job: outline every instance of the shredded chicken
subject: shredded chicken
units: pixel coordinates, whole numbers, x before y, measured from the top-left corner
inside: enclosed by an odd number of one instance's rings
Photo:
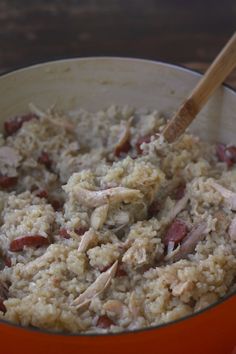
[[[108,270],[100,274],[94,283],[93,283],[81,294],[73,301],[73,306],[74,304],[77,308],[79,310],[88,308],[89,305],[91,300],[106,290],[109,286],[116,273],[117,268],[118,264],[117,260]]]
[[[213,181],[212,180],[211,184],[215,190],[217,190],[221,195],[224,199],[228,206],[231,210],[236,211],[236,193],[231,191],[217,183]]]
[[[117,210],[115,214],[112,215],[112,218],[108,219],[107,224],[113,226],[117,226],[117,230],[121,229],[122,228],[128,224],[130,220],[130,216],[128,211],[118,210]]]
[[[127,145],[129,144],[130,136],[131,135],[130,132],[131,123],[133,118],[131,117],[126,123],[125,121],[125,125],[122,125],[121,128],[121,132],[118,143],[116,144],[114,153],[115,153],[116,156],[119,156],[122,151],[127,149]]]
[[[229,227],[229,235],[232,241],[236,241],[236,218],[235,216],[231,223]]]
[[[37,116],[41,118],[46,116],[46,113],[41,110],[37,107],[31,102],[30,104],[29,102],[29,108],[31,112],[36,114]]]
[[[82,314],[84,312],[88,309],[91,302],[91,299],[87,299],[89,300],[86,300],[82,303],[77,306],[76,307],[78,314]]]
[[[9,166],[16,167],[18,166],[20,160],[20,156],[17,151],[13,148],[7,146],[3,146],[1,147],[0,148],[0,162],[4,163],[4,164]]]
[[[133,317],[133,318],[137,318],[140,314],[141,310],[141,304],[139,300],[138,300],[136,295],[134,291],[132,292],[131,293],[129,298],[129,302],[128,306],[131,313]]]
[[[18,271],[21,276],[25,278],[30,277],[37,273],[43,268],[56,260],[55,253],[56,248],[59,252],[57,253],[63,252],[64,247],[62,246],[64,245],[55,244],[51,244],[47,249],[45,253],[33,260],[25,264],[20,264]]]
[[[91,225],[95,230],[97,230],[101,229],[105,222],[107,217],[109,206],[110,205],[106,204],[98,207],[94,210],[91,216],[91,221],[90,219]]]
[[[53,118],[54,117],[49,117],[47,118],[49,122],[53,124],[54,126],[58,126],[60,128],[64,129],[68,132],[70,133],[74,133],[75,132],[75,128],[74,124],[70,121],[66,120],[68,121],[66,121],[62,119],[57,118],[59,117]]]
[[[80,242],[78,250],[80,252],[85,252],[92,246],[93,246],[97,245],[98,241],[98,237],[96,233],[93,228],[91,228],[86,232],[84,233]]]
[[[32,103],[29,103],[29,107],[31,112],[36,114],[38,117],[46,119],[48,121],[54,125],[60,127],[68,132],[73,133],[75,132],[75,127],[72,121],[67,120],[57,117],[55,117],[55,118],[50,115],[47,115],[47,112],[44,112],[37,107]],[[49,110],[49,112],[52,112],[55,106],[56,105],[52,105]]]
[[[149,261],[146,248],[145,242],[142,242],[142,240],[135,240],[132,245],[125,253],[121,261],[135,268],[139,267],[145,264]]]
[[[173,252],[175,246],[175,242],[171,241],[170,241],[167,246],[167,256]]]
[[[185,258],[194,251],[196,246],[198,242],[204,239],[208,231],[207,222],[203,222],[193,227],[192,229],[186,237],[181,245],[179,246],[177,251],[173,251],[173,253],[167,256],[169,257],[164,259],[166,260],[171,260],[169,261],[175,262],[183,258]]]
[[[86,206],[89,207],[98,207],[105,204],[111,203],[115,203],[124,202],[128,203],[134,200],[136,200],[142,198],[142,194],[139,190],[122,187],[116,187],[98,191],[93,191],[78,187],[75,193],[78,200],[81,204]]]
[[[173,221],[178,214],[183,210],[184,210],[187,204],[189,199],[189,195],[186,193],[182,199],[178,200],[173,209],[170,210],[166,217],[166,223],[168,223],[168,224]]]
[[[164,259],[165,261],[172,260],[174,258],[175,254],[178,254],[180,247],[180,243],[174,250],[175,244],[172,242],[170,242],[167,247],[167,253]]]

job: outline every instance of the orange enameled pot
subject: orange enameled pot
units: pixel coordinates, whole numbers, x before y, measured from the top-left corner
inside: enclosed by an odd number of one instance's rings
[[[10,116],[28,111],[28,103],[32,102],[41,108],[45,108],[54,104],[59,108],[72,110],[80,107],[93,111],[100,109],[113,103],[138,107],[145,107],[158,110],[168,115],[176,109],[181,101],[194,86],[199,78],[199,74],[182,68],[166,64],[136,59],[106,58],[84,58],[58,61],[35,66],[5,75],[0,78],[0,123]],[[172,323],[154,328],[118,334],[106,335],[76,335],[54,334],[43,331],[25,328],[0,322],[0,354],[14,354],[18,353],[31,354],[40,354],[44,353],[57,354],[63,353],[68,354],[83,353],[90,354],[139,354],[143,353],[178,354],[236,354],[236,295],[232,294],[213,306],[194,315]],[[236,137],[236,94],[228,88],[221,86],[190,129],[209,141],[234,142]]]

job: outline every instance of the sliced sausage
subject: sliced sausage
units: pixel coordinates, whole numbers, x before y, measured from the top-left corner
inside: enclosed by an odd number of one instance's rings
[[[45,190],[39,190],[36,192],[36,196],[40,198],[45,198],[45,200],[48,196],[48,192]]]
[[[49,201],[55,211],[60,211],[62,209],[63,205],[64,204],[60,201],[56,199],[52,199]]]
[[[163,242],[165,246],[169,246],[167,245],[171,242],[174,242],[175,245],[179,243],[184,239],[188,232],[188,230],[187,226],[184,221],[183,221],[179,219],[175,219],[168,228],[165,235],[164,234]]]
[[[110,326],[115,324],[114,323],[107,315],[103,315],[99,317],[97,322],[96,326],[100,328],[106,329],[112,327]]]
[[[216,148],[216,154],[218,158],[218,160],[226,163],[228,168],[230,168],[235,162],[236,164],[236,147],[234,146],[228,146],[228,147],[224,144],[218,144]]]
[[[49,244],[49,242],[48,238],[45,237],[40,235],[31,235],[27,236],[23,236],[14,240],[10,243],[10,251],[14,252],[18,252],[23,250],[24,248],[24,246],[33,247],[37,247],[47,245]]]
[[[42,152],[40,156],[38,158],[38,162],[41,164],[45,165],[45,167],[50,168],[52,164],[52,162],[47,152]]]
[[[0,175],[0,188],[5,189],[11,188],[15,186],[16,186],[18,179],[16,176],[14,177]]]
[[[141,145],[144,143],[150,143],[151,139],[151,138],[153,134],[147,134],[147,135],[139,137],[135,145],[137,153],[140,154],[144,153],[143,152],[142,148],[141,150]]]
[[[185,193],[186,188],[186,184],[185,183],[181,183],[174,191],[173,193],[173,197],[175,200],[179,200],[182,199]]]
[[[154,201],[149,205],[147,213],[149,218],[157,216],[157,215],[161,209],[161,205],[159,201],[155,200],[157,201]]]
[[[0,312],[1,310],[4,314],[6,312],[6,308],[3,302],[5,300],[1,299],[0,300]]]
[[[59,234],[62,238],[69,239],[70,238],[70,234],[68,232],[66,228],[62,228],[59,230]]]
[[[31,113],[30,113],[23,115],[14,117],[9,119],[10,120],[5,121],[4,126],[4,128],[6,136],[10,136],[14,134],[21,128],[24,123],[33,120],[31,119],[36,119],[40,118],[35,114]]]
[[[117,268],[116,272],[115,277],[120,277],[127,276],[127,273],[125,269],[124,269],[122,264],[120,263],[119,262]]]
[[[90,229],[86,226],[78,226],[80,227],[76,227],[74,231],[75,231],[75,233],[79,235],[80,236],[81,236]]]

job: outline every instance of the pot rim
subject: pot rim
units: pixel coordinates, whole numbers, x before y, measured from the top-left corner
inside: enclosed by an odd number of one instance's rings
[[[18,329],[24,330],[28,332],[35,332],[41,334],[45,334],[53,336],[74,337],[92,337],[121,336],[139,333],[140,332],[152,331],[164,328],[168,326],[174,325],[179,323],[196,317],[203,314],[209,310],[213,309],[219,305],[236,296],[236,290],[231,293],[226,295],[216,302],[210,305],[203,309],[191,314],[170,322],[164,323],[154,326],[131,330],[126,330],[118,332],[112,333],[76,333],[54,332],[49,330],[31,327],[25,327],[17,324],[11,323],[5,320],[0,319],[0,324],[9,326]],[[27,66],[19,66],[12,70],[8,70],[0,74],[0,79],[3,77],[7,77],[19,72],[23,72],[29,69],[35,69],[51,64],[61,63],[65,62],[69,63],[75,61],[99,61],[108,60],[133,61],[142,62],[145,64],[158,64],[163,66],[172,68],[191,73],[200,78],[203,74],[197,70],[188,68],[181,64],[175,64],[156,60],[152,60],[144,58],[138,58],[115,56],[93,56],[89,57],[75,57],[63,58],[35,63],[31,65]],[[228,84],[223,83],[222,86],[228,90],[234,95],[236,101],[236,91],[233,87]]]

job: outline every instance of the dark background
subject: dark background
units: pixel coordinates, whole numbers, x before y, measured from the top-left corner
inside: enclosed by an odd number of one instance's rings
[[[208,65],[236,28],[236,0],[179,0],[173,1],[163,0],[47,0],[0,0],[0,73],[31,64],[60,58],[88,56],[115,56],[138,57],[177,63],[193,68],[204,71]],[[236,88],[236,74],[233,72],[228,82]]]

